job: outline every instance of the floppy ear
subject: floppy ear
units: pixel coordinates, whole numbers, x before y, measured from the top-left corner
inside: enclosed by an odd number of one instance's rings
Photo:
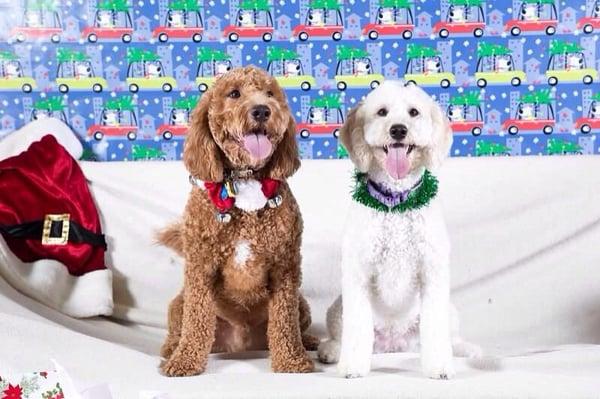
[[[210,130],[208,112],[210,103],[212,99],[212,92],[209,90],[204,94],[193,112],[185,143],[183,155],[183,162],[190,174],[203,181],[222,181],[224,177],[224,165],[222,159],[221,151],[214,140]]]
[[[362,101],[347,114],[347,119],[340,131],[340,141],[346,149],[350,158],[360,172],[366,173],[369,170],[372,159],[372,155],[368,145],[364,138],[363,125],[364,121],[361,113]]]
[[[431,101],[431,114],[433,130],[433,145],[429,151],[429,169],[434,170],[439,168],[448,155],[453,141],[453,135],[449,120],[443,112],[438,103],[432,100]]]
[[[269,163],[269,177],[278,180],[284,180],[293,175],[300,166],[300,162],[298,148],[296,140],[296,126],[294,118],[290,115],[287,128],[282,139],[278,144],[273,155]]]

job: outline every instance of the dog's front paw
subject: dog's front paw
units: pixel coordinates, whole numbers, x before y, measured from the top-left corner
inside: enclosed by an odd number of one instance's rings
[[[303,354],[303,355],[296,357],[272,359],[272,368],[274,372],[279,373],[309,373],[315,371],[314,362],[309,358],[307,354]]]
[[[422,369],[424,374],[428,377],[433,379],[446,380],[453,378],[455,374],[453,363],[453,359],[450,357],[445,359],[441,358],[435,359],[422,359]]]
[[[177,348],[179,342],[179,338],[180,337],[174,338],[170,336],[169,335],[163,344],[160,350],[160,353],[163,358],[168,359],[173,353]]]
[[[365,360],[356,360],[348,361],[340,358],[337,368],[338,375],[345,378],[358,378],[366,376],[370,370],[370,363],[369,359]]]
[[[319,344],[318,351],[318,357],[321,362],[327,364],[335,363],[339,360],[340,345],[339,341],[331,339],[330,340],[324,341]]]
[[[179,353],[176,350],[172,357],[166,361],[161,365],[161,369],[164,375],[171,377],[181,377],[197,375],[203,373],[206,367],[206,362],[200,364],[194,359]]]

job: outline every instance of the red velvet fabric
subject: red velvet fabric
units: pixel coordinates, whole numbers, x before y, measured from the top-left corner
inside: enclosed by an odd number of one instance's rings
[[[77,162],[50,134],[30,146],[28,150],[16,156],[0,161],[0,224],[7,226],[36,221],[44,220],[46,214],[69,214],[71,219],[90,231],[100,234],[101,228],[99,216],[84,175]],[[43,245],[40,239],[30,239],[14,238],[4,235],[6,242],[15,255],[25,262],[31,262],[42,259],[54,259],[66,265],[70,274],[77,276],[96,270],[105,269],[104,249],[84,243],[74,243],[70,242],[65,245]]]

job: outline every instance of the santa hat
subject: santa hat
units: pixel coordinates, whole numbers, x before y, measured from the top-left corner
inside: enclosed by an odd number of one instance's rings
[[[68,126],[56,119],[45,119],[30,124],[0,141],[0,233],[0,276],[21,292],[47,305],[73,317],[87,317],[112,314],[113,305],[112,292],[112,272],[106,268],[104,261],[105,242],[101,230],[99,216],[84,176],[76,160],[82,153],[81,144]]]

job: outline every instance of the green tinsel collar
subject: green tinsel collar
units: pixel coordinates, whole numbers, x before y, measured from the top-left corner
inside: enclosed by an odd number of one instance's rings
[[[386,212],[402,213],[411,210],[415,210],[427,205],[437,194],[438,188],[438,180],[426,169],[420,181],[413,188],[401,193],[384,193],[382,189],[372,182],[369,182],[366,174],[357,172],[354,177],[355,181],[355,186],[352,193],[352,198],[356,201],[366,206],[379,211]],[[390,204],[398,203],[394,205]]]

